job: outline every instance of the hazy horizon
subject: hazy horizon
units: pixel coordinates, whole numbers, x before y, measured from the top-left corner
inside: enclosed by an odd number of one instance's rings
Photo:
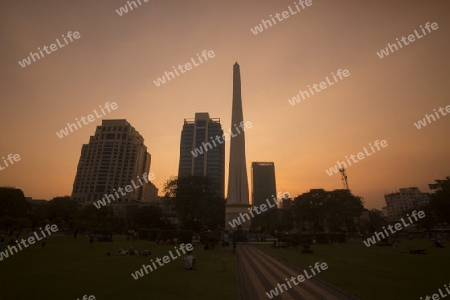
[[[19,153],[21,160],[0,171],[0,186],[12,186],[22,189],[27,197],[46,200],[71,194],[82,144],[86,144],[102,121],[98,118],[60,139],[55,133],[82,116],[86,117],[107,102],[117,102],[117,109],[105,114],[101,119],[126,119],[142,136],[152,158],[150,170],[157,178],[153,181],[162,196],[163,183],[178,172],[180,138],[184,118],[194,118],[195,112],[208,112],[211,118],[220,118],[224,132],[231,128],[232,77],[233,65],[236,61],[240,64],[244,121],[252,121],[253,127],[245,132],[248,180],[251,188],[251,161],[269,161],[275,163],[277,191],[289,192],[292,197],[316,188],[331,190],[343,188],[340,174],[327,175],[326,170],[379,140],[386,140],[389,145],[346,168],[350,190],[365,199],[365,208],[385,207],[384,194],[406,187],[417,187],[423,192],[429,192],[428,184],[450,175],[449,116],[442,116],[419,130],[414,124],[441,107],[449,106],[447,82],[450,65],[449,50],[448,2],[440,1],[388,1],[381,3],[348,1],[337,3],[330,0],[318,1],[255,35],[251,30],[270,17],[294,7],[294,1],[236,1],[146,2],[121,16],[116,11],[128,2],[120,0],[101,3],[61,2],[46,0],[39,3],[0,3],[1,36],[5,46],[0,62],[1,72],[2,109],[0,113],[0,158]],[[79,32],[80,37],[23,68],[17,63],[44,46],[49,46],[69,32]],[[215,56],[158,87],[154,82],[175,66],[188,63],[204,51],[214,51]],[[439,27],[381,59],[376,53],[416,31],[420,33],[427,22],[436,22]],[[293,106],[288,100],[333,76],[339,69],[348,71],[349,75]],[[227,185],[230,141],[226,141],[225,177]]]

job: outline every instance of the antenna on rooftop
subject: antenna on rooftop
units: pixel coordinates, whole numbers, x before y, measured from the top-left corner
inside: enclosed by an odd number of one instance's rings
[[[339,170],[341,174],[342,178],[342,182],[344,187],[344,189],[349,190],[347,178],[347,176],[344,168],[340,168]]]

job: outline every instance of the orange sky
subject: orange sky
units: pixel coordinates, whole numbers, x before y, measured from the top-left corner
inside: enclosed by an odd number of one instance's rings
[[[351,154],[356,154],[376,140],[387,140],[388,147],[347,168],[350,187],[354,193],[365,198],[366,208],[384,206],[383,194],[402,187],[417,186],[427,192],[427,184],[450,175],[449,143],[450,116],[445,116],[419,130],[413,124],[435,109],[449,105],[448,86],[450,59],[448,1],[312,1],[313,5],[255,36],[249,29],[260,24],[261,20],[294,7],[294,1],[232,1],[150,1],[120,17],[115,11],[127,1],[43,1],[0,3],[0,32],[2,43],[1,70],[0,157],[18,153],[22,159],[0,172],[0,186],[16,186],[33,198],[50,199],[59,195],[70,195],[82,144],[87,143],[101,119],[89,124],[61,139],[55,133],[77,118],[91,114],[93,110],[109,101],[118,103],[118,109],[106,115],[106,119],[125,118],[141,133],[152,156],[151,172],[157,177],[154,182],[161,191],[165,180],[178,172],[180,134],[184,118],[193,118],[195,112],[209,112],[210,116],[220,118],[225,132],[231,127],[232,66],[237,59],[241,67],[244,118],[254,126],[245,132],[249,180],[251,161],[274,161],[278,191],[287,191],[293,196],[315,188],[334,189],[342,187],[339,175],[328,176],[324,171]],[[287,101],[309,85],[318,84],[340,68],[349,70],[350,76],[293,107]],[[381,59],[375,54],[397,38],[411,34],[427,22],[438,22],[439,29]],[[203,50],[214,50],[215,57],[159,87],[152,82],[177,64],[185,64]],[[17,63],[44,45],[49,46],[69,31],[79,31],[80,38],[24,68]],[[229,142],[226,146],[226,168],[228,172]]]

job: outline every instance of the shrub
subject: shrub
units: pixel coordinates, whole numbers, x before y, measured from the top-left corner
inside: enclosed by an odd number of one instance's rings
[[[211,248],[212,250],[219,241],[220,241],[220,237],[218,232],[202,232],[201,235],[202,242],[211,246]]]
[[[169,240],[173,240],[174,238],[174,231],[170,230],[162,230],[161,233],[160,239],[165,240],[163,241]]]
[[[309,248],[311,247],[309,243],[304,243],[302,244],[303,250],[301,252],[305,254],[312,254],[313,252],[313,250]]]
[[[113,242],[113,240],[112,236],[108,236],[104,235],[106,236],[101,236],[97,238],[97,241],[100,242]]]
[[[148,239],[149,237],[149,230],[147,229],[140,229],[139,232],[139,239]]]
[[[150,229],[148,232],[148,238],[150,241],[154,241],[158,239],[160,236],[160,230],[158,229]]]
[[[192,243],[193,232],[191,231],[185,230],[181,230],[180,232],[179,230],[178,241],[179,243],[183,243],[187,244],[188,243]]]

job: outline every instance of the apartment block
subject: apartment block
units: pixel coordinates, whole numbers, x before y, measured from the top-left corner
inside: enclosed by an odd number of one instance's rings
[[[416,187],[411,187],[407,188],[400,188],[398,192],[387,194],[383,197],[385,198],[388,217],[391,221],[397,221],[401,218],[405,216],[407,211],[414,209],[418,209],[422,206],[428,204],[430,197],[430,193],[423,193]]]
[[[85,206],[103,198],[105,194],[111,194],[119,188],[124,188],[133,181],[139,185],[138,177],[142,180],[144,172],[148,178],[150,168],[151,156],[147,151],[143,138],[136,129],[125,120],[103,120],[102,125],[97,127],[94,135],[90,137],[88,144],[82,145],[81,153],[73,186],[72,199]],[[149,197],[154,197],[156,187],[152,183],[145,184],[144,181],[143,187],[135,188],[130,192],[111,203],[112,206],[121,204],[122,203],[135,205]],[[117,207],[116,211],[121,211],[120,215],[129,215],[128,208],[124,207],[121,208]]]

